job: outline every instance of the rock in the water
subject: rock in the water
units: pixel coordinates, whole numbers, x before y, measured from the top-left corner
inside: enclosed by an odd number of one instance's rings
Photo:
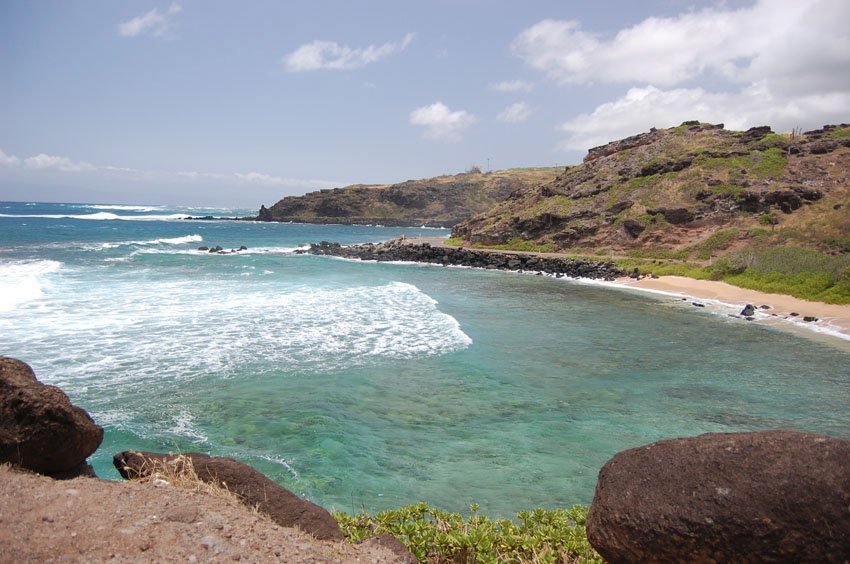
[[[609,562],[846,562],[850,551],[850,440],[790,431],[772,431],[752,433],[714,434],[663,441],[618,453],[601,469],[587,524],[588,539],[597,551]]]
[[[744,307],[740,313],[741,316],[750,317],[754,315],[756,310],[755,311],[755,307],[751,304],[746,304],[746,306]]]
[[[226,457],[212,457],[198,453],[190,453],[178,456],[136,451],[126,451],[114,455],[113,462],[116,468],[125,479],[145,477],[157,466],[169,463],[180,464],[181,459],[190,459],[194,470],[202,481],[222,485],[235,494],[248,506],[255,507],[281,525],[289,527],[295,526],[319,539],[341,540],[343,535],[337,523],[327,510],[311,502],[300,498],[248,465]]]
[[[90,469],[85,461],[99,446],[103,438],[103,431],[84,410],[71,404],[66,394],[56,387],[40,383],[29,365],[19,360],[0,356],[0,462],[8,462],[42,474],[63,478],[90,474]]]
[[[804,322],[815,322],[819,320],[817,317],[813,316],[804,316],[803,318]]]

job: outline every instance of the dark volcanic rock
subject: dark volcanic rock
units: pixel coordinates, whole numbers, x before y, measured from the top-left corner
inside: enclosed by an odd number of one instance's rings
[[[628,219],[623,221],[622,226],[626,233],[632,238],[637,238],[647,227],[635,219]]]
[[[58,387],[41,384],[30,367],[22,361],[0,356],[0,462],[8,462],[47,475],[64,478],[90,474],[90,469],[85,461],[99,446],[103,438],[103,431],[84,410],[71,404],[67,396]]]
[[[755,307],[751,304],[746,304],[746,305],[739,314],[746,317],[753,316],[755,313]]]
[[[195,471],[202,481],[222,485],[235,494],[249,507],[255,507],[281,525],[289,527],[295,526],[319,539],[342,539],[343,535],[337,523],[326,509],[300,498],[248,465],[226,457],[211,457],[197,452],[178,456],[144,452],[126,451],[114,455],[113,465],[126,480],[147,476],[157,464],[161,465],[171,463],[179,466],[185,458],[190,460]]]
[[[661,214],[670,224],[677,225],[689,223],[693,221],[695,217],[693,212],[685,208],[661,208],[657,209],[651,209],[646,211],[651,215]]]
[[[846,562],[850,553],[850,440],[790,431],[772,431],[753,433],[713,434],[663,441],[619,453],[602,467],[587,523],[588,538],[596,550],[609,562]]]
[[[531,271],[571,277],[612,280],[626,274],[610,262],[602,262],[585,259],[539,256],[530,253],[506,252],[445,247],[434,247],[427,243],[417,243],[395,240],[384,243],[355,245],[344,247],[337,243],[322,242],[318,244],[311,244],[309,249],[305,253],[317,255],[327,255],[355,259],[379,261],[404,261],[459,266],[516,271]]]

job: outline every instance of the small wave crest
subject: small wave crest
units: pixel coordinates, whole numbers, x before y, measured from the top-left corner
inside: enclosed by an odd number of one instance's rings
[[[9,311],[23,303],[38,299],[44,295],[44,288],[47,282],[44,277],[60,270],[63,266],[61,262],[50,260],[40,260],[36,261],[25,261],[5,263],[0,263],[0,311]]]
[[[191,243],[203,242],[203,236],[196,234],[186,235],[186,236],[170,238],[162,238],[150,240],[138,241],[108,242],[104,243],[99,246],[100,249],[109,249],[124,246],[129,246],[174,245],[181,245]]]
[[[28,218],[61,219],[94,220],[102,221],[109,220],[142,221],[167,221],[188,219],[190,216],[186,214],[148,215],[120,215],[110,212],[98,212],[90,214],[0,214],[0,217],[11,218]]]
[[[125,205],[88,204],[87,204],[85,205],[81,205],[78,207],[102,210],[115,210],[124,211],[147,212],[158,211],[162,209],[161,207],[151,206]]]

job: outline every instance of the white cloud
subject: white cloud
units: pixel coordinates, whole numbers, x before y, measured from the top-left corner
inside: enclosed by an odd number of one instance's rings
[[[325,188],[342,185],[338,182],[325,180],[289,178],[276,176],[255,172],[250,172],[246,173],[235,173],[232,175],[242,182],[249,184],[265,186],[279,186],[296,187],[310,189]]]
[[[700,88],[661,90],[655,87],[632,88],[619,99],[599,105],[593,112],[578,115],[559,127],[570,135],[559,147],[566,150],[584,150],[655,127],[671,127],[689,119],[715,123],[724,123],[727,129],[744,129],[757,125],[769,125],[779,131],[788,131],[803,124],[809,127],[846,120],[850,103],[850,92],[806,95],[778,99],[762,84],[755,84],[739,92],[723,93],[710,92]]]
[[[123,37],[134,37],[149,33],[154,36],[159,37],[165,34],[171,23],[171,19],[176,15],[182,11],[182,6],[176,3],[172,3],[164,13],[160,13],[156,8],[142,15],[118,24],[117,29],[119,35]]]
[[[507,107],[497,115],[497,120],[507,123],[520,123],[526,120],[531,114],[531,110],[525,102],[518,102]]]
[[[330,41],[316,41],[303,45],[283,58],[283,63],[286,69],[291,72],[299,72],[324,69],[340,70],[360,68],[390,56],[407,48],[416,35],[409,32],[400,42],[394,43],[390,42],[379,46],[371,45],[364,48],[353,48]]]
[[[55,156],[42,153],[37,155],[24,159],[24,165],[29,168],[39,170],[57,170],[63,172],[89,172],[98,169],[93,165],[84,161],[74,162],[66,157]]]
[[[505,81],[494,84],[490,87],[494,90],[502,92],[530,92],[534,86],[532,83],[522,80],[516,79],[518,80]]]
[[[16,175],[37,174],[53,172],[78,174],[83,173],[89,178],[115,178],[119,176],[122,181],[179,182],[204,183],[220,185],[232,185],[236,181],[247,184],[263,186],[279,186],[291,188],[315,189],[342,185],[337,181],[310,179],[287,178],[256,172],[238,173],[230,173],[191,171],[142,170],[133,168],[108,165],[96,165],[83,161],[76,162],[66,157],[50,155],[43,153],[22,159],[6,153],[0,148],[0,167],[17,168]]]
[[[417,108],[410,113],[410,123],[427,127],[424,136],[429,139],[455,141],[461,138],[460,132],[475,123],[478,119],[473,115],[463,110],[453,111],[440,101],[433,104]]]
[[[781,130],[816,127],[832,121],[846,121],[850,111],[850,33],[845,23],[850,20],[850,3],[845,0],[758,0],[751,6],[733,10],[720,3],[713,7],[665,18],[651,17],[611,35],[584,30],[578,21],[545,20],[521,32],[511,45],[513,52],[534,68],[563,84],[629,84],[627,94],[567,121],[561,128],[570,134],[562,148],[581,149],[655,126],[664,127],[689,119],[722,122],[729,127],[742,128],[765,124]]]
[[[179,172],[173,173],[179,177],[194,182],[202,180],[220,180],[226,178],[227,176],[219,173],[215,173],[192,171],[187,172]]]
[[[528,64],[563,82],[584,84],[596,82],[634,82],[664,86],[676,85],[710,71],[733,78],[746,74],[749,67],[761,54],[788,42],[798,43],[800,25],[825,9],[837,20],[824,31],[842,35],[843,14],[850,18],[850,5],[842,0],[760,0],[754,6],[737,10],[710,8],[669,18],[650,17],[631,27],[622,29],[610,38],[598,33],[583,31],[578,21],[545,20],[523,31],[512,43],[512,50]]]
[[[8,155],[0,148],[0,166],[16,166],[20,163],[20,159],[13,155]]]
[[[266,174],[255,172],[250,172],[246,173],[234,173],[234,176],[238,178],[239,180],[247,183],[264,185],[269,186],[275,186],[284,184],[287,182],[283,178]]]

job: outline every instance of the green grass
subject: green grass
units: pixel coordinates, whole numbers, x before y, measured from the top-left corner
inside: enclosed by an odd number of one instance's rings
[[[787,154],[782,148],[775,147],[760,151],[755,151],[747,155],[727,157],[700,158],[700,162],[706,169],[717,171],[727,170],[732,178],[739,177],[741,170],[746,170],[750,176],[758,178],[775,178],[779,177],[787,164]]]
[[[443,244],[447,246],[462,247],[466,242],[461,238],[453,237],[449,237],[443,241]]]
[[[728,195],[737,196],[742,194],[745,190],[742,186],[735,184],[727,183],[723,183],[718,185],[708,187],[710,192],[715,195]]]
[[[642,248],[630,249],[627,253],[630,257],[638,259],[654,259],[677,260],[683,260],[687,258],[688,254],[688,250],[676,250],[656,248]]]
[[[728,255],[714,265],[712,271],[724,281],[745,288],[766,292],[790,295],[803,299],[838,304],[850,304],[850,255],[833,256],[800,247],[789,246],[758,250],[748,249]]]
[[[764,150],[774,148],[787,149],[789,143],[789,139],[787,135],[774,133],[770,133],[753,145],[757,150]]]
[[[525,252],[555,252],[555,248],[553,244],[549,243],[538,243],[534,241],[522,239],[523,238],[515,237],[504,244],[492,245],[487,246],[479,244],[473,244],[473,247],[500,250],[507,250]]]
[[[587,541],[585,527],[588,508],[577,505],[569,509],[537,510],[518,512],[516,521],[506,519],[492,520],[477,513],[477,504],[470,506],[471,514],[468,518],[431,507],[423,502],[398,509],[386,511],[371,516],[365,513],[353,516],[342,513],[333,513],[345,534],[353,543],[374,536],[389,534],[400,540],[422,562],[457,562],[464,563],[529,562],[542,563],[577,562],[602,563],[601,559]]]
[[[739,230],[735,228],[718,230],[701,243],[694,245],[691,249],[697,254],[697,258],[704,260],[708,260],[714,254],[721,250],[726,249],[739,234]]]
[[[835,139],[845,139],[850,138],[850,128],[837,128],[828,132],[824,137]]]
[[[633,272],[636,267],[640,274],[654,274],[660,276],[683,276],[688,278],[709,280],[714,278],[712,272],[705,267],[683,261],[664,261],[629,258],[624,259],[618,259],[614,261],[617,267],[628,272]]]

